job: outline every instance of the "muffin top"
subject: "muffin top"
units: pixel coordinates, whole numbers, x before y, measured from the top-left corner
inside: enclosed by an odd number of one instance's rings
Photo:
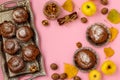
[[[89,39],[94,43],[96,44],[100,44],[105,43],[108,39],[109,35],[107,30],[103,25],[99,24],[94,24],[96,25],[93,25],[89,28],[87,32],[89,33],[87,34]]]
[[[12,71],[10,72],[16,73],[21,72],[21,69],[22,71],[24,67],[24,63],[23,60],[19,57],[17,56],[13,56],[13,58],[12,56],[8,62],[8,68]]]
[[[16,31],[16,26],[10,21],[5,21],[0,25],[1,27],[0,28],[0,32],[2,36],[6,38],[10,38],[14,36]]]
[[[32,61],[36,59],[36,58],[39,54],[39,50],[35,45],[31,44],[26,46],[25,46],[22,51],[22,54],[25,61]]]
[[[5,52],[11,55],[15,54],[18,50],[19,50],[20,46],[17,41],[16,39],[9,39],[5,40],[3,47],[4,45],[4,52]]]
[[[19,40],[25,42],[29,41],[32,37],[33,36],[33,32],[31,28],[27,26],[22,26],[24,27],[20,27],[16,32],[16,35]]]
[[[94,68],[97,63],[97,58],[95,54],[95,53],[88,49],[82,49],[76,53],[74,57],[74,60],[77,67],[83,70],[89,70],[93,68]]]
[[[28,17],[28,13],[27,10],[26,10],[23,8],[18,8],[13,11],[13,15],[11,16],[13,16],[13,20],[18,23],[22,23],[27,21]]]

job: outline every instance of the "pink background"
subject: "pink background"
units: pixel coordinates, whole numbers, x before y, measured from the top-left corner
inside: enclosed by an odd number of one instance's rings
[[[46,19],[42,11],[44,3],[48,1],[49,0],[31,0],[31,3],[33,10],[35,18],[35,24],[40,36],[40,43],[42,55],[44,56],[45,60],[45,64],[47,75],[43,77],[40,77],[33,80],[52,80],[51,78],[51,74],[55,72],[60,73],[62,73],[64,70],[64,63],[68,63],[73,64],[73,56],[76,49],[77,49],[76,44],[78,41],[82,42],[83,46],[86,46],[91,47],[97,51],[100,58],[100,62],[97,69],[98,70],[100,71],[100,67],[104,60],[105,62],[105,56],[103,51],[104,47],[112,47],[115,51],[115,55],[109,59],[115,62],[117,66],[117,71],[114,75],[110,76],[103,75],[103,79],[101,80],[119,80],[120,78],[120,66],[119,68],[120,60],[120,53],[119,49],[120,45],[120,37],[118,34],[118,36],[113,42],[106,45],[102,47],[97,48],[88,43],[88,42],[85,37],[85,33],[87,28],[92,24],[99,22],[103,23],[109,27],[113,26],[120,30],[120,24],[116,25],[112,24],[108,21],[107,22],[106,16],[102,15],[100,12],[101,8],[103,8],[104,6],[100,4],[99,0],[94,0],[98,8],[97,13],[97,14],[91,17],[87,17],[89,21],[88,22],[87,24],[84,24],[80,22],[80,17],[82,17],[84,16],[79,9],[81,6],[81,4],[88,0],[73,0],[75,5],[75,11],[77,11],[79,15],[79,19],[77,19],[77,20],[62,26],[59,26],[56,20],[50,21],[50,26],[46,27],[44,27],[41,23],[42,20]],[[119,2],[120,4],[119,0],[109,0],[109,5],[107,7],[110,9],[114,8],[118,10],[120,13]],[[52,71],[50,68],[50,64],[52,63],[56,63],[59,65],[59,69],[56,71]],[[81,80],[88,80],[88,74],[83,72],[79,71],[78,75],[83,79]],[[0,68],[0,80],[3,80],[4,78],[2,74],[2,70]],[[55,0],[58,1],[59,5],[61,5],[63,4],[65,0]],[[63,10],[62,11],[61,17],[69,13]],[[1,4],[6,1],[9,1],[7,0],[0,0],[0,4]],[[29,77],[24,77],[19,80],[24,80],[28,78]]]

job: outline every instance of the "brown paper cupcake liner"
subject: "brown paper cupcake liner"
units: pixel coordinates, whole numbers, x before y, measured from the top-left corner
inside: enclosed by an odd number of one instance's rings
[[[86,32],[86,38],[88,42],[94,46],[99,46],[97,47],[103,46],[109,43],[111,36],[111,34],[109,28],[102,23],[96,23],[94,24],[89,27],[88,28]],[[107,31],[108,35],[109,35],[107,40],[105,42],[101,43],[94,43],[88,36],[88,30],[93,26],[95,25],[102,25]]]
[[[89,47],[83,47],[81,48],[80,48],[76,50],[73,58],[74,64],[80,71],[85,72],[89,72],[94,69],[96,69],[99,62],[99,58],[97,52],[91,48]],[[89,69],[87,69],[85,70],[77,66],[77,65],[74,60],[75,55],[80,51],[84,49],[86,49],[92,51],[96,57],[97,61],[96,59],[96,64],[94,65],[95,66]]]

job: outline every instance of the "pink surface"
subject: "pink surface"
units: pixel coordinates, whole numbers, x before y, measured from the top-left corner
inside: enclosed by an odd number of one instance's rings
[[[64,63],[68,63],[73,64],[73,58],[74,52],[77,48],[75,43],[79,41],[82,42],[83,46],[86,46],[91,47],[97,51],[100,58],[100,62],[98,66],[97,70],[100,70],[100,67],[104,60],[105,62],[105,56],[103,51],[104,47],[112,47],[115,51],[115,55],[109,60],[113,60],[116,63],[117,67],[117,71],[114,75],[110,76],[103,75],[103,79],[101,80],[119,80],[120,78],[120,66],[119,68],[120,60],[120,54],[119,50],[120,42],[119,44],[120,38],[120,36],[117,37],[114,42],[110,43],[105,46],[98,48],[95,47],[88,43],[88,42],[85,37],[85,33],[87,28],[92,24],[99,22],[103,23],[109,27],[111,27],[110,25],[114,26],[115,27],[120,30],[120,24],[116,25],[111,24],[109,21],[107,21],[106,16],[102,15],[100,12],[101,8],[104,7],[104,6],[99,3],[99,0],[94,0],[98,8],[97,14],[91,17],[87,17],[89,21],[87,24],[84,24],[80,22],[80,19],[77,19],[77,20],[62,26],[59,26],[56,20],[50,21],[50,26],[46,27],[45,27],[41,24],[41,20],[46,19],[42,11],[44,3],[48,1],[49,0],[31,0],[32,7],[34,12],[36,28],[37,28],[40,36],[40,43],[42,55],[44,56],[45,60],[45,64],[47,75],[43,77],[40,77],[34,80],[51,80],[51,74],[55,72],[62,73],[64,70]],[[73,0],[75,5],[75,11],[77,11],[79,15],[79,17],[83,17],[84,16],[79,9],[82,3],[88,0]],[[120,12],[119,4],[119,0],[109,0],[109,5],[107,6],[109,9],[114,8],[118,10]],[[56,71],[52,71],[49,66],[50,66],[51,63],[56,63],[59,65],[59,69]],[[82,73],[80,70],[78,74],[82,79],[83,80],[88,80],[88,74],[86,73]],[[65,0],[55,0],[61,5],[63,4]],[[1,69],[0,70],[0,80],[2,80],[4,79]],[[63,10],[61,16],[68,14],[69,13]],[[0,4],[6,1],[8,0],[0,0]],[[22,78],[19,80],[24,80],[28,78],[26,77]],[[107,23],[104,21],[105,20],[108,22]]]

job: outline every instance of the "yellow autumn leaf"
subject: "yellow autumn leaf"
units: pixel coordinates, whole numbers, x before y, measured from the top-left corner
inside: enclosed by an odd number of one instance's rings
[[[72,78],[76,76],[78,72],[78,69],[74,66],[70,64],[65,63],[64,66],[64,71],[68,76],[68,78]]]
[[[74,7],[73,4],[72,0],[66,0],[64,4],[62,5],[63,9],[69,12],[72,12]]]
[[[114,28],[116,27],[111,27],[110,29],[111,35],[110,42],[112,42],[117,36],[119,32],[118,29]]]
[[[107,47],[109,48],[104,48],[104,52],[106,56],[106,58],[112,57],[113,56],[115,52],[114,51],[111,47]]]
[[[111,23],[116,24],[120,23],[120,13],[115,9],[111,9],[108,14],[107,18]]]

